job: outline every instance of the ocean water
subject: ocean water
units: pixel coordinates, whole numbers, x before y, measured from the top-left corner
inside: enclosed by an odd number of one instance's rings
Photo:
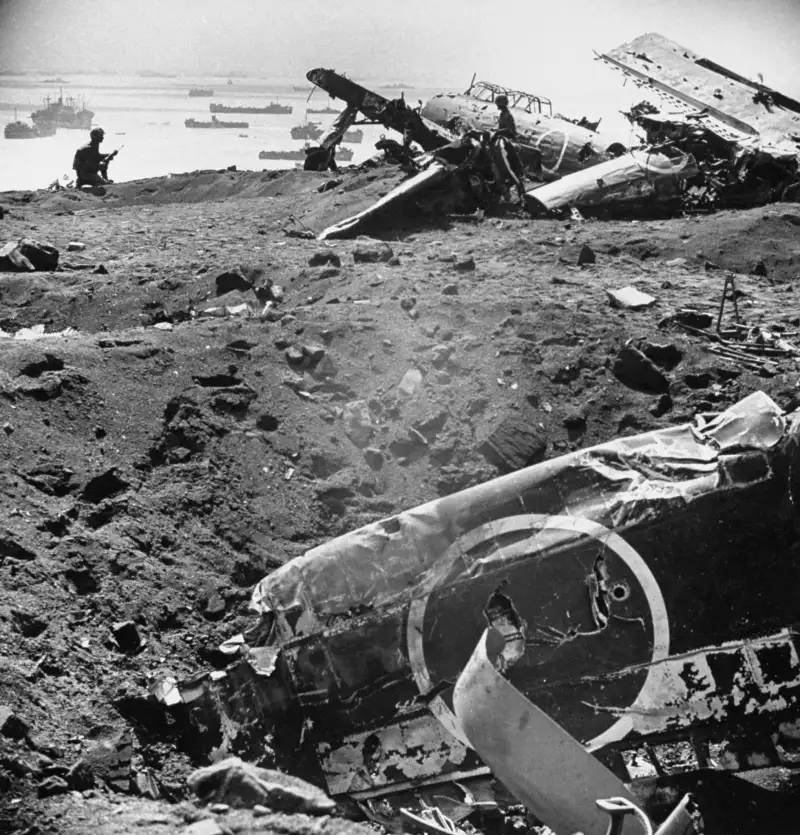
[[[57,100],[60,86],[65,97],[72,96],[95,113],[93,124],[103,128],[106,136],[101,148],[105,153],[124,146],[109,168],[109,176],[117,182],[203,169],[219,169],[234,165],[241,171],[294,168],[294,161],[259,160],[259,151],[301,149],[305,143],[290,137],[291,127],[306,120],[306,108],[343,107],[343,102],[330,100],[322,90],[315,89],[309,103],[307,99],[312,87],[303,79],[281,79],[235,78],[230,86],[221,78],[61,75],[69,84],[44,83],[48,75],[0,76],[0,123],[3,127],[17,118],[30,124],[30,113],[42,107],[45,95]],[[74,176],[71,167],[74,151],[88,140],[88,130],[59,129],[53,137],[7,140],[0,135],[0,191],[43,188],[65,175]],[[210,121],[209,102],[263,106],[273,101],[293,106],[293,114],[216,114],[226,121],[248,121],[248,129],[190,129],[183,126],[186,118]],[[377,153],[373,144],[388,132],[383,126],[364,126],[363,143],[345,145],[355,151],[351,161],[340,165],[357,164]],[[406,89],[406,100],[426,99],[436,91]],[[332,114],[312,114],[307,117],[327,128],[336,117]],[[189,98],[190,87],[214,89],[213,97]],[[399,95],[399,89],[380,90],[388,96]]]

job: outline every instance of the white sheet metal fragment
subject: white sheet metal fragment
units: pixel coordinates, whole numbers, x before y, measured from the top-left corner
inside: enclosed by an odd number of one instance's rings
[[[690,153],[674,159],[652,151],[632,151],[619,157],[568,175],[554,182],[526,191],[526,196],[537,202],[547,211],[569,206],[581,208],[598,207],[645,200],[670,198],[680,193],[687,179],[697,175],[699,170],[695,159]]]
[[[503,637],[494,630],[487,630],[481,638],[470,660],[458,680],[453,695],[454,708],[459,721],[473,746],[495,775],[521,802],[558,835],[572,835],[578,831],[588,835],[606,835],[608,819],[595,805],[598,798],[623,797],[635,804],[634,798],[619,779],[595,758],[577,741],[498,673],[492,661],[503,647]],[[640,835],[645,831],[640,821],[627,818],[622,830],[623,835]]]

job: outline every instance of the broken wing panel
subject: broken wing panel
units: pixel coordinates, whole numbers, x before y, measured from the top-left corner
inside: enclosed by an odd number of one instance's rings
[[[623,204],[670,201],[680,194],[686,181],[698,173],[697,165],[693,157],[687,154],[675,159],[647,151],[633,151],[624,155],[531,190],[526,194],[548,210],[571,206],[582,208],[616,207]]]
[[[635,82],[693,110],[708,108],[710,113],[742,136],[758,133],[765,135],[796,136],[796,150],[800,150],[800,103],[759,83],[753,82],[702,57],[656,33],[650,33],[638,37],[600,56],[605,62],[632,77]]]

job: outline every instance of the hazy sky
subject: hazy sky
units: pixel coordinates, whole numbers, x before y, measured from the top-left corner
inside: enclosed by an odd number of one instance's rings
[[[303,83],[306,69],[317,66],[332,67],[358,80],[399,80],[464,90],[472,75],[551,97],[556,105],[606,100],[602,92],[621,85],[621,77],[594,61],[592,50],[606,51],[644,32],[656,31],[744,75],[762,73],[767,84],[800,99],[800,0],[549,0],[494,0],[279,0],[0,0],[0,67],[7,68],[69,70],[89,66],[133,72],[143,69],[201,75],[239,71],[261,76],[283,75]]]

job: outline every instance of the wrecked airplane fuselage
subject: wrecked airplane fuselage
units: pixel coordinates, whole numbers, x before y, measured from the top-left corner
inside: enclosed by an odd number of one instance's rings
[[[618,155],[624,148],[617,142],[608,142],[596,132],[569,121],[550,115],[549,100],[520,92],[508,90],[483,82],[476,82],[463,94],[441,94],[433,97],[421,108],[421,114],[429,120],[447,128],[460,121],[475,130],[492,132],[497,129],[498,111],[494,102],[495,95],[500,92],[509,97],[509,108],[516,122],[518,151],[523,164],[536,170],[540,159],[543,178],[547,181],[594,166]],[[543,100],[548,107],[542,107]]]
[[[628,780],[619,752],[649,742],[690,738],[700,751],[733,737],[742,744],[717,755],[738,768],[774,762],[800,737],[800,638],[797,632],[797,533],[795,499],[800,493],[800,416],[785,417],[767,396],[758,392],[717,416],[571,453],[431,502],[333,540],[289,562],[259,583],[251,604],[261,617],[253,632],[233,643],[242,659],[224,672],[180,690],[184,702],[200,704],[209,693],[225,717],[217,723],[221,748],[245,726],[250,738],[287,725],[283,714],[293,706],[305,750],[312,752],[329,794],[366,799],[426,785],[481,780],[488,772],[455,719],[451,690],[488,625],[505,635],[506,674],[515,688]],[[761,731],[757,761],[749,737]]]

